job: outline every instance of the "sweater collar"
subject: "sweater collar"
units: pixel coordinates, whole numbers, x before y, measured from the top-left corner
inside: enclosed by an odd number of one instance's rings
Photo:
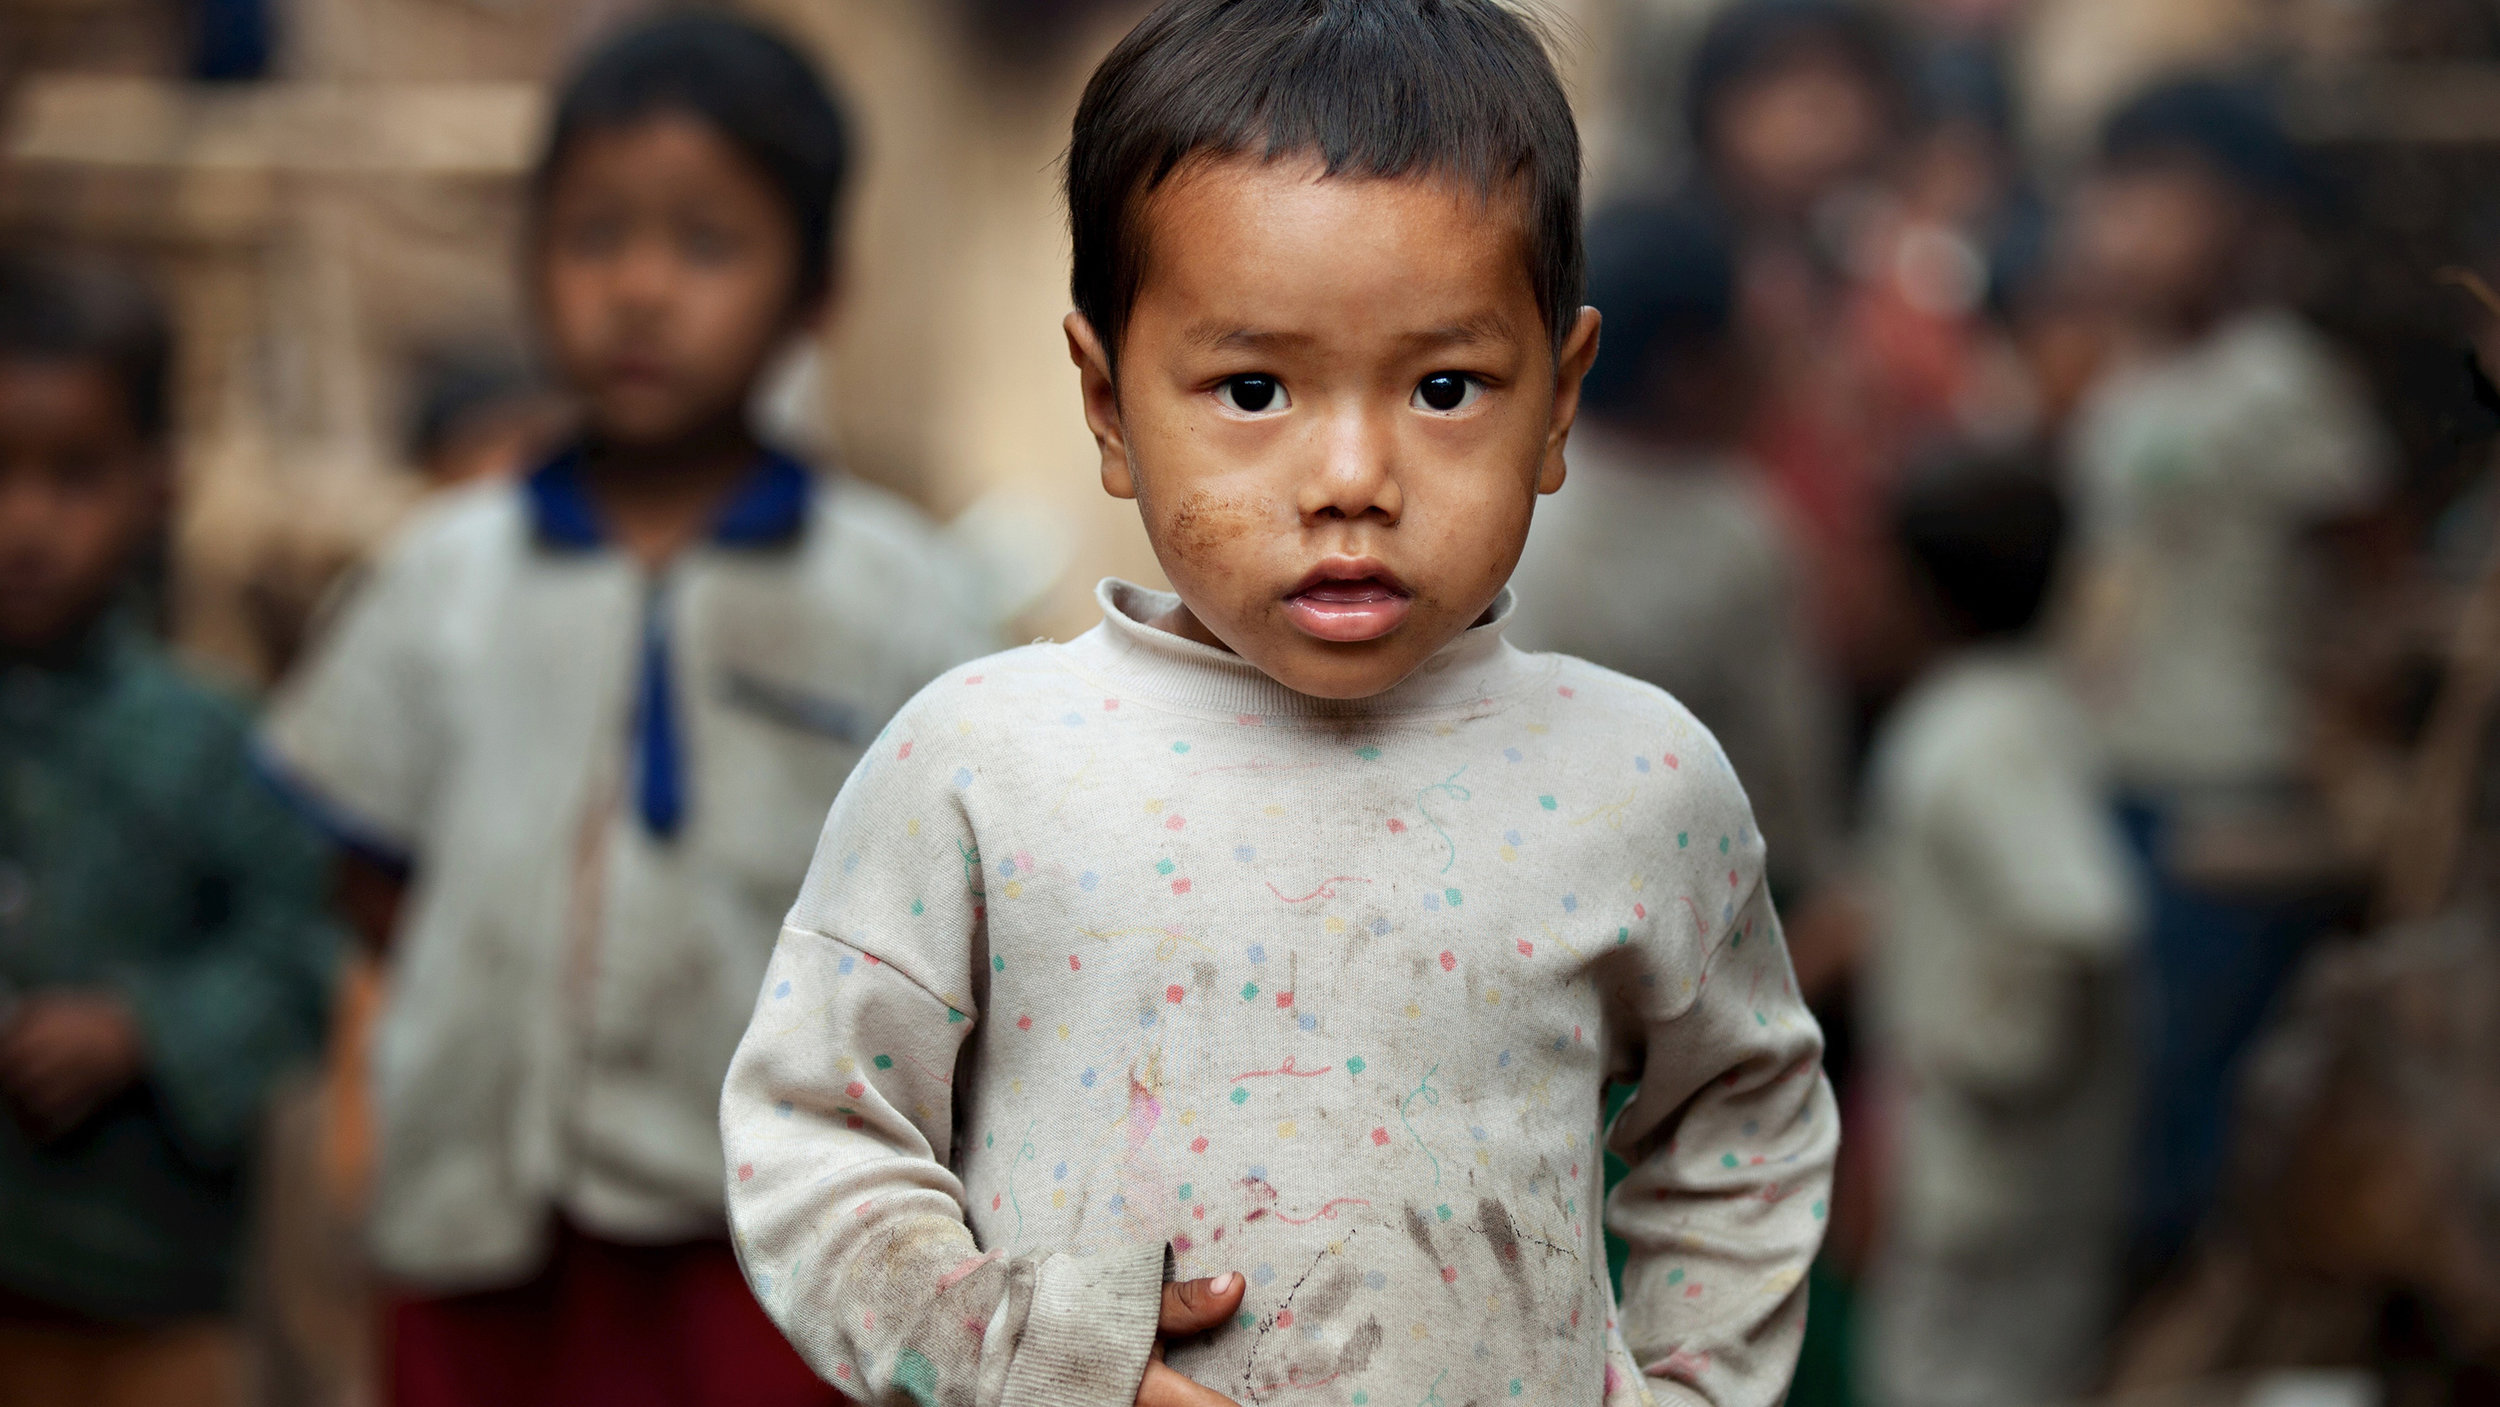
[[[1076,644],[1093,656],[1106,682],[1137,696],[1249,722],[1292,717],[1384,717],[1480,707],[1524,687],[1551,669],[1544,657],[1525,655],[1507,642],[1504,634],[1514,609],[1511,592],[1505,587],[1481,622],[1463,632],[1404,679],[1379,695],[1353,700],[1323,699],[1297,693],[1235,654],[1175,635],[1149,623],[1178,605],[1178,596],[1107,577],[1095,589],[1104,622]]]

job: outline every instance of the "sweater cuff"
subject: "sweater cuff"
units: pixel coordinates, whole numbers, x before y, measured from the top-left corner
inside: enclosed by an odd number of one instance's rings
[[[1132,1407],[1149,1357],[1159,1319],[1166,1248],[1153,1245],[1083,1256],[1053,1254],[1039,1266],[1032,1303],[1004,1385],[1003,1401],[1021,1407]]]

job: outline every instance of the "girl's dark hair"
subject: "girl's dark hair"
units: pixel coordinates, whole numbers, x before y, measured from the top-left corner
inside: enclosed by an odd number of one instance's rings
[[[171,429],[172,336],[162,306],[148,287],[134,276],[98,264],[0,252],[0,359],[88,363],[103,368],[119,386],[131,428],[148,444],[162,444]]]
[[[1495,0],[1166,0],[1123,39],[1095,71],[1080,102],[1064,169],[1073,245],[1072,297],[1114,358],[1144,270],[1142,210],[1146,197],[1189,159],[1250,154],[1266,160],[1308,152],[1334,177],[1451,176],[1494,200],[1516,191],[1522,201],[1530,279],[1557,352],[1576,318],[1583,282],[1580,197],[1581,153],[1577,127],[1541,36],[1522,15]]]
[[[705,11],[669,14],[628,27],[603,41],[580,61],[562,86],[531,186],[534,198],[543,201],[564,163],[584,137],[671,113],[694,117],[718,133],[766,175],[786,206],[799,242],[798,302],[812,302],[829,288],[836,222],[852,164],[852,126],[829,83],[789,41],[751,22]]]

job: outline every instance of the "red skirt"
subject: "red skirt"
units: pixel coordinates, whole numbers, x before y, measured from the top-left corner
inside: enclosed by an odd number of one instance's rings
[[[639,1248],[599,1240],[560,1226],[548,1266],[534,1281],[516,1288],[449,1297],[401,1299],[387,1309],[388,1400],[392,1407],[833,1407],[849,1400],[814,1376],[753,1298],[729,1246],[721,1241]]]

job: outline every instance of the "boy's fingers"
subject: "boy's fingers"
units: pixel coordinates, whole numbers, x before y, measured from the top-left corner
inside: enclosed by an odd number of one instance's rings
[[[1185,1335],[1198,1333],[1220,1324],[1237,1309],[1244,1291],[1243,1278],[1236,1273],[1229,1272],[1210,1278],[1164,1285],[1158,1329],[1164,1335]]]
[[[1157,1361],[1148,1366],[1137,1396],[1137,1407],[1239,1407],[1235,1400],[1199,1384]]]

